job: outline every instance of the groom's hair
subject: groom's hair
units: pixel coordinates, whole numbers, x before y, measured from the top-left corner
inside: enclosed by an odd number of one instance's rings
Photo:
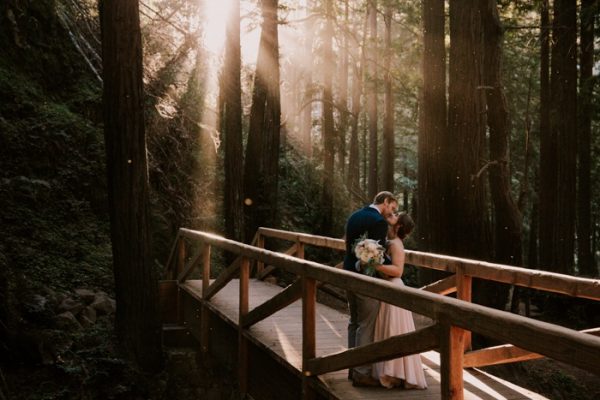
[[[386,191],[383,191],[378,193],[375,197],[373,201],[373,204],[377,205],[378,204],[383,204],[387,199],[389,203],[391,201],[392,201],[397,203],[398,201],[394,195],[390,192]]]

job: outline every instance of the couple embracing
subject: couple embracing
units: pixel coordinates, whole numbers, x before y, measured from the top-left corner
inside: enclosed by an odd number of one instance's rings
[[[372,204],[354,212],[347,221],[345,235],[346,251],[343,269],[360,273],[360,263],[353,250],[355,243],[363,237],[377,241],[386,248],[386,255],[383,263],[375,266],[377,273],[395,284],[403,286],[402,277],[405,254],[402,240],[413,230],[415,224],[409,215],[397,212],[398,202],[392,193],[384,191],[377,194]],[[389,337],[414,331],[415,327],[411,312],[364,295],[355,293],[348,293],[348,301],[350,312],[350,319],[348,327],[348,342],[349,348],[366,345]],[[423,389],[427,386],[419,354],[392,360],[359,366],[350,370],[349,376],[355,386],[383,386],[388,388],[397,387]]]

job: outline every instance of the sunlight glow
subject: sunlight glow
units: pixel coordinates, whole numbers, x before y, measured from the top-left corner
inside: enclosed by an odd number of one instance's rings
[[[203,28],[204,37],[203,38],[204,44],[207,50],[216,55],[220,54],[224,46],[226,34],[226,26],[230,8],[231,8],[232,0],[204,0],[203,6],[205,18],[204,17],[205,24]]]
[[[205,48],[212,54],[218,57],[222,56],[226,38],[226,25],[228,21],[229,14],[233,1],[239,0],[204,0],[204,16],[203,39]],[[242,0],[240,6],[240,12],[242,17],[241,24],[241,48],[242,58],[244,63],[255,63],[258,50],[258,44],[261,30],[254,27],[254,29],[250,28],[248,18],[244,18],[243,16],[257,7],[252,1]]]

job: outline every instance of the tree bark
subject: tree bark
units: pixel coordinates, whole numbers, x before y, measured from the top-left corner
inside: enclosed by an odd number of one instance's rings
[[[346,177],[346,163],[348,119],[349,110],[348,109],[348,98],[349,54],[349,34],[347,30],[349,29],[349,5],[348,0],[344,0],[344,27],[342,31],[342,44],[340,52],[339,85],[339,97],[337,102],[339,110],[338,132],[337,136],[338,140],[338,156],[339,160],[338,164],[339,176]]]
[[[363,39],[362,43],[356,43],[354,55],[355,59],[360,57],[359,64],[354,66],[353,70],[352,91],[351,131],[349,155],[349,161],[347,177],[347,187],[351,193],[358,193],[362,192],[360,180],[359,133],[359,122],[361,111],[361,99],[363,90],[364,76],[364,72],[366,60],[366,47],[367,31],[368,15],[366,15],[363,26]]]
[[[303,102],[301,112],[301,139],[303,154],[308,158],[312,158],[312,108],[313,86],[312,78],[313,62],[313,58],[312,49],[314,37],[314,22],[311,16],[312,8],[312,0],[307,0],[307,13],[305,25],[304,60],[303,64],[304,86],[304,91]]]
[[[421,105],[419,117],[418,156],[418,196],[419,212],[416,231],[420,250],[425,251],[438,252],[442,253],[447,251],[448,230],[446,212],[446,203],[449,199],[445,188],[451,178],[445,175],[448,169],[444,167],[444,159],[447,111],[446,102],[446,65],[444,0],[424,0],[422,9],[423,17],[423,58],[422,62],[423,84],[421,94]]]
[[[449,209],[452,211],[446,215],[450,224],[447,234],[451,239],[449,248],[452,255],[487,260],[490,256],[490,234],[483,163],[487,153],[485,143],[485,124],[483,117],[484,95],[480,89],[482,85],[482,31],[478,3],[474,2],[465,3],[459,0],[450,0],[450,31],[449,88],[448,131],[452,133],[447,150],[451,168]]]
[[[482,0],[481,5],[482,19],[484,30],[485,53],[484,58],[484,85],[486,89],[487,113],[487,122],[489,129],[489,143],[490,159],[493,164],[489,170],[490,191],[494,207],[494,252],[496,261],[508,265],[522,266],[522,218],[517,205],[511,193],[511,187],[509,142],[511,127],[507,100],[502,81],[503,38],[504,34],[497,8],[497,0]]]
[[[323,100],[322,109],[323,127],[322,131],[323,135],[323,163],[324,167],[323,176],[322,196],[321,200],[322,216],[320,233],[326,235],[332,233],[333,215],[333,187],[335,144],[335,132],[333,110],[333,70],[335,63],[332,45],[334,19],[332,0],[326,0],[326,16],[325,26],[323,34],[323,55],[324,59],[323,76]]]
[[[367,63],[367,103],[369,130],[369,144],[368,146],[369,158],[368,194],[370,198],[374,198],[378,190],[378,128],[377,95],[377,0],[368,0],[369,27],[369,57]]]
[[[391,76],[391,58],[393,53],[392,46],[392,5],[388,2],[385,7],[384,22],[385,20],[385,46],[384,81],[385,91],[384,98],[385,110],[383,130],[383,140],[382,181],[384,189],[388,191],[394,192],[394,157],[395,153],[394,132],[394,106],[393,87]]]
[[[577,231],[578,269],[581,275],[592,277],[597,276],[598,272],[591,250],[591,147],[593,91],[594,80],[593,76],[594,54],[594,17],[598,11],[598,0],[582,0],[581,4],[580,53],[579,125],[578,138],[578,154],[579,158],[578,173],[578,193],[577,197],[578,205]]]
[[[240,1],[232,1],[231,8],[227,29],[223,80],[224,100],[222,112],[222,118],[224,123],[223,135],[225,151],[224,159],[225,181],[224,189],[225,209],[224,215],[226,237],[235,240],[243,240],[243,160],[242,125],[241,82],[240,19]]]
[[[554,11],[551,68],[551,98],[550,127],[552,134],[556,139],[556,163],[553,170],[556,175],[556,190],[554,194],[556,201],[552,222],[556,228],[553,232],[552,247],[552,259],[549,268],[555,272],[573,274],[575,248],[576,192],[577,120],[577,48],[576,13],[577,9],[575,0],[554,0]]]
[[[540,148],[539,219],[539,262],[542,267],[548,266],[552,263],[553,234],[555,227],[553,212],[555,208],[556,176],[554,168],[556,164],[556,140],[550,127],[550,37],[551,29],[549,15],[549,0],[542,0],[540,13],[541,17],[540,46]]]
[[[141,34],[140,30],[138,2],[131,0],[103,0],[100,5],[103,61],[103,103],[109,207],[117,308],[115,318],[116,336],[127,357],[133,360],[143,371],[156,372],[162,368],[162,327],[160,322],[158,296],[158,281],[152,264],[148,211],[148,178],[143,106],[144,102]]]
[[[279,70],[279,55],[277,14],[278,0],[263,0],[262,5],[262,13],[263,19],[252,101],[249,130],[244,169],[245,221],[246,241],[251,240],[259,226],[276,226],[277,216],[277,198],[281,111],[280,101]]]
[[[493,220],[494,227],[493,242],[494,260],[503,264],[518,266],[522,266],[523,262],[522,233],[522,217],[511,191],[510,161],[509,144],[511,126],[506,95],[502,84],[503,36],[503,30],[497,8],[497,0],[481,0],[482,25],[484,29],[484,83],[487,106],[487,124],[489,128],[489,150],[491,167],[489,169],[489,183],[494,215]],[[500,309],[504,304],[509,292],[507,285],[491,285],[487,284],[485,289],[486,303]],[[518,306],[519,289],[513,285],[513,295],[511,309],[516,311]]]

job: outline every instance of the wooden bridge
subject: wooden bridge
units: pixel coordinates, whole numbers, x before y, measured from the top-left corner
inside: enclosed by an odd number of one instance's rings
[[[201,351],[236,369],[241,393],[255,399],[544,399],[544,397],[482,371],[476,367],[548,357],[591,372],[600,377],[600,328],[593,328],[581,332],[471,303],[472,278],[504,283],[598,301],[600,297],[600,281],[471,260],[412,251],[407,251],[406,264],[452,273],[449,277],[421,289],[396,286],[386,281],[353,273],[305,259],[305,246],[314,246],[344,252],[344,240],[264,228],[260,228],[250,246],[209,233],[180,229],[167,264],[171,279],[161,282],[161,302],[166,341],[184,334],[194,338]],[[347,314],[317,302],[319,289],[325,286],[360,293],[412,311],[417,324],[417,331],[358,348],[347,349]],[[354,366],[391,359],[417,353],[421,354],[429,388],[425,390],[412,390],[353,387],[347,376],[347,369]],[[263,280],[277,267],[297,279],[285,289]],[[471,331],[504,344],[470,352]],[[217,253],[235,255],[235,261],[217,275],[211,261]],[[286,252],[276,252],[265,249],[265,238],[293,244]],[[456,292],[456,298],[444,296]]]

